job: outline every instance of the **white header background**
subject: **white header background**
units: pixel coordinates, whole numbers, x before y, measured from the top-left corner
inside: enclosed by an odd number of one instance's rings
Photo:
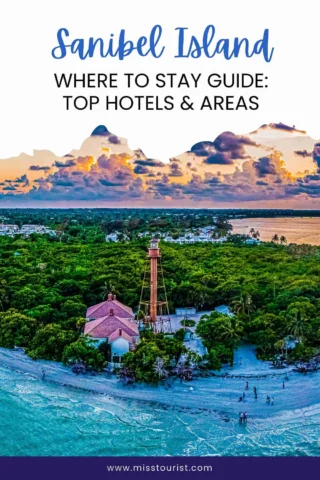
[[[32,153],[33,149],[48,149],[60,156],[79,146],[98,124],[104,124],[111,132],[128,139],[131,149],[142,148],[146,156],[166,161],[171,157],[187,150],[196,142],[215,139],[217,135],[226,130],[239,134],[250,132],[265,123],[282,122],[307,131],[316,140],[320,135],[319,109],[320,105],[318,65],[320,48],[319,31],[319,2],[315,0],[296,1],[226,0],[176,0],[156,2],[148,0],[120,0],[116,1],[98,0],[16,0],[1,3],[1,24],[0,33],[1,67],[0,85],[1,127],[0,158],[11,157],[21,152]],[[221,90],[208,88],[198,90],[181,88],[177,90],[148,88],[142,89],[101,89],[98,93],[93,89],[57,89],[53,75],[55,73],[146,73],[152,76],[158,73],[262,73],[268,77],[268,88],[241,92],[236,89]],[[183,94],[199,99],[206,95],[259,95],[261,107],[255,111],[182,111],[178,108],[172,111],[106,111],[103,103],[92,111],[66,110],[62,95],[160,95],[172,95],[179,99]],[[96,37],[109,38],[111,32],[116,36],[122,28],[126,29],[127,38],[135,40],[142,35],[148,36],[155,23],[163,26],[162,44],[167,47],[161,59],[139,57],[135,52],[121,61],[115,58],[95,58],[82,61],[75,55],[68,55],[64,60],[54,60],[50,52],[57,44],[56,35],[59,28],[68,28],[70,39]],[[227,61],[220,55],[213,58],[190,59],[174,59],[177,45],[177,27],[188,27],[191,33],[201,38],[204,29],[209,23],[216,27],[216,38],[248,37],[253,42],[261,38],[265,27],[270,29],[270,46],[275,48],[271,63],[266,63],[262,55],[248,59],[244,57]]]

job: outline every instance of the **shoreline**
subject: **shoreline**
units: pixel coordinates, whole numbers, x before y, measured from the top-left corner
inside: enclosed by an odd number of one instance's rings
[[[159,405],[165,409],[169,407],[182,410],[209,411],[227,421],[238,416],[240,409],[248,411],[250,417],[261,418],[276,414],[292,414],[299,410],[309,409],[320,403],[318,388],[320,372],[304,375],[287,370],[274,372],[263,368],[260,372],[244,374],[243,371],[231,375],[230,369],[227,375],[220,374],[204,378],[199,377],[190,382],[175,381],[170,389],[160,386],[156,387],[143,384],[137,384],[133,386],[123,386],[118,379],[107,374],[77,376],[70,369],[57,362],[42,360],[32,360],[23,351],[9,350],[0,347],[0,366],[22,375],[28,375],[42,382],[47,382],[65,388],[82,390],[92,394],[98,394],[129,401],[146,402],[153,405]],[[245,387],[245,379],[248,379],[250,388],[246,394],[246,401],[241,403],[237,401]],[[273,406],[267,405],[264,398],[268,394],[276,399]],[[285,389],[281,388],[285,372],[288,372],[289,380]],[[253,385],[257,385],[258,393],[258,400],[254,399],[252,391]],[[42,381],[40,372],[43,367],[46,371],[46,377]]]

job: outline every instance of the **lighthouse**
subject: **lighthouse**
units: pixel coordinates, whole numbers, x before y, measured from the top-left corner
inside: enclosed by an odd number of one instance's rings
[[[152,239],[148,251],[148,257],[150,260],[150,318],[152,323],[156,323],[157,319],[158,291],[158,261],[160,258],[159,239]]]
[[[144,316],[143,321],[144,325],[152,327],[154,332],[160,332],[171,331],[171,324],[169,314],[168,304],[161,261],[161,255],[159,245],[159,239],[154,238],[150,242],[149,246],[146,266],[142,286],[139,309],[140,315]]]

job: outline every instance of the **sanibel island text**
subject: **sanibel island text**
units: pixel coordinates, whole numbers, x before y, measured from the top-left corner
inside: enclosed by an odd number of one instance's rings
[[[151,56],[159,59],[165,51],[165,45],[161,42],[163,30],[161,25],[155,25],[151,30],[149,36],[141,36],[136,40],[129,39],[125,29],[121,30],[117,36],[112,33],[106,38],[97,38],[91,37],[87,39],[81,38],[72,39],[67,28],[60,28],[57,33],[58,45],[53,48],[51,54],[54,59],[63,59],[69,54],[78,55],[81,60],[98,56],[103,58],[114,57],[121,60],[135,52],[141,57]],[[256,55],[262,55],[265,61],[269,63],[273,56],[274,48],[269,46],[269,29],[265,29],[261,37],[257,40],[250,40],[246,37],[220,38],[216,37],[216,30],[214,25],[208,25],[204,30],[201,38],[191,34],[187,27],[179,27],[175,29],[177,33],[177,44],[175,58],[199,58],[203,57],[212,58],[219,54],[227,60],[241,56],[250,58]]]

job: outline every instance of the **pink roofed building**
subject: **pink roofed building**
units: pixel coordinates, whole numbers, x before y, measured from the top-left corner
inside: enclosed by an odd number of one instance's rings
[[[109,294],[107,300],[91,307],[87,308],[87,322],[84,329],[84,334],[89,336],[96,340],[96,344],[98,347],[101,343],[106,342],[110,345],[110,359],[113,364],[117,364],[121,363],[121,356],[133,349],[139,339],[139,332],[137,324],[134,319],[134,315],[132,309],[126,306],[117,300],[115,295]]]
[[[104,317],[110,314],[110,310],[112,310],[115,316],[122,318],[134,319],[134,315],[132,310],[130,307],[126,306],[120,302],[116,299],[116,295],[113,295],[110,293],[107,300],[95,305],[88,308],[86,313],[86,317],[88,321],[94,320],[98,318]]]

